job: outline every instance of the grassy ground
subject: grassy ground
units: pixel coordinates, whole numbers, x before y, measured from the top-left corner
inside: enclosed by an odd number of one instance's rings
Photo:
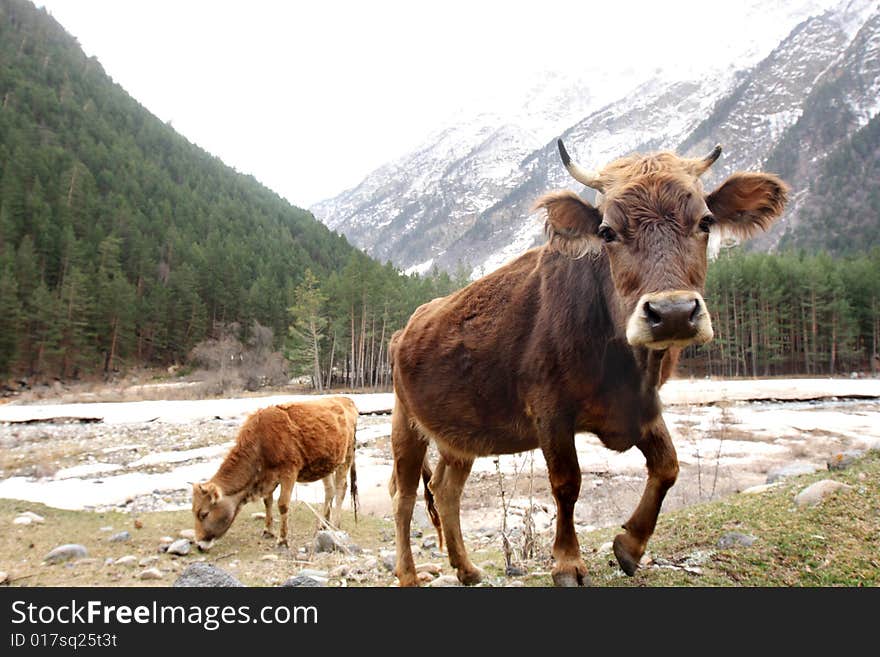
[[[581,535],[581,546],[595,586],[880,586],[880,454],[874,451],[845,470],[797,477],[761,494],[741,494],[662,515],[648,550],[655,564],[640,569],[632,579],[623,575],[610,552],[599,549],[620,530],[611,527]],[[149,513],[140,517],[144,528],[135,530],[131,516],[125,514],[64,511],[18,501],[0,500],[0,569],[7,572],[15,585],[91,586],[170,585],[186,563],[203,558],[229,571],[246,584],[258,586],[277,584],[305,567],[331,568],[335,563],[347,563],[344,555],[315,557],[310,565],[297,560],[295,553],[275,550],[273,543],[259,538],[262,523],[249,518],[260,506],[248,505],[230,531],[207,556],[194,552],[183,558],[156,553],[160,536],[176,536],[180,530],[192,526],[190,511]],[[377,518],[362,518],[356,527],[349,512],[342,522],[356,544],[371,550],[394,549],[392,524]],[[793,504],[794,495],[812,482],[829,477],[852,487],[840,490],[815,507],[799,509]],[[159,557],[155,565],[167,573],[163,580],[142,582],[135,577],[144,567],[106,566],[104,560],[128,554]],[[91,560],[57,565],[41,565],[42,558],[54,545],[75,541],[87,546]],[[315,529],[314,516],[301,505],[292,511],[292,545],[306,545]],[[503,585],[502,559],[498,549],[472,551],[473,562],[484,567],[490,582]],[[549,561],[531,562],[524,583],[530,586],[550,586]],[[717,539],[731,531],[754,535],[758,539],[751,547],[718,548]],[[31,510],[47,517],[44,525],[18,526],[11,524],[17,512]],[[108,543],[110,534],[127,529],[133,538],[125,543]],[[386,586],[394,581],[388,573],[361,584]],[[450,573],[448,563],[443,562],[443,571]],[[114,532],[100,531],[110,525]]]

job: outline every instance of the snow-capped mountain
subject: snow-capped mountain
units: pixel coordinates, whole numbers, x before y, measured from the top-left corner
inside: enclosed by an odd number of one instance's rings
[[[554,139],[562,136],[576,160],[593,169],[628,152],[667,149],[693,155],[707,153],[715,143],[723,143],[725,153],[705,181],[708,188],[734,170],[767,168],[783,175],[793,185],[795,201],[785,220],[761,245],[773,249],[783,233],[797,227],[797,211],[809,202],[810,175],[835,146],[865,125],[880,110],[880,4],[875,0],[810,0],[803,2],[754,3],[760,8],[761,26],[735,42],[718,44],[720,52],[671,73],[653,70],[649,76],[585,73],[580,79],[553,75],[532,86],[511,109],[461,117],[429,138],[414,152],[373,172],[360,185],[312,208],[316,216],[377,258],[419,272],[434,265],[450,270],[467,263],[474,277],[492,270],[541,240],[541,222],[529,212],[533,202],[545,191],[562,187],[579,190],[559,162]]]

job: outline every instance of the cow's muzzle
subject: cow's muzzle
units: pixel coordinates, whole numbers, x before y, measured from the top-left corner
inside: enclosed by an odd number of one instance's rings
[[[692,344],[704,344],[713,338],[712,323],[703,298],[699,293],[691,291],[672,291],[642,295],[628,322],[626,334],[628,342],[633,346],[641,346],[656,350],[665,349],[672,346],[682,347]]]

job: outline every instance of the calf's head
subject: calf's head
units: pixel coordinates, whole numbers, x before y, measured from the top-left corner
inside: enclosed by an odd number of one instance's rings
[[[721,154],[720,145],[704,158],[688,159],[667,152],[648,155],[634,155],[614,161],[599,172],[586,171],[571,160],[560,139],[558,144],[564,165],[576,180],[600,192],[595,207],[569,191],[552,193],[539,200],[536,207],[547,210],[547,230],[552,246],[574,258],[603,253],[608,257],[614,287],[624,313],[626,338],[632,346],[658,350],[708,342],[713,336],[712,321],[702,295],[706,277],[710,232],[729,233],[744,239],[768,227],[782,213],[787,197],[787,187],[777,176],[765,173],[735,173],[711,193],[705,194],[699,178]]]
[[[222,490],[213,482],[192,483],[193,498],[192,503],[192,509],[195,521],[195,531],[197,544],[200,549],[205,550],[210,549],[216,539],[222,537],[231,525],[237,514],[238,504],[232,499],[223,495]]]

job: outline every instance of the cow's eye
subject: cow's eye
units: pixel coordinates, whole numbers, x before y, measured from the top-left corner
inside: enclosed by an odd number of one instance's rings
[[[203,511],[199,512],[198,516],[200,520],[204,520],[207,517],[208,513],[207,511]]]
[[[701,219],[699,224],[700,230],[706,233],[709,233],[711,229],[711,226],[715,224],[716,220],[714,216],[710,214],[707,214]]]
[[[600,238],[607,243],[613,242],[617,239],[617,235],[613,229],[606,225],[603,224],[599,226],[597,233]]]

